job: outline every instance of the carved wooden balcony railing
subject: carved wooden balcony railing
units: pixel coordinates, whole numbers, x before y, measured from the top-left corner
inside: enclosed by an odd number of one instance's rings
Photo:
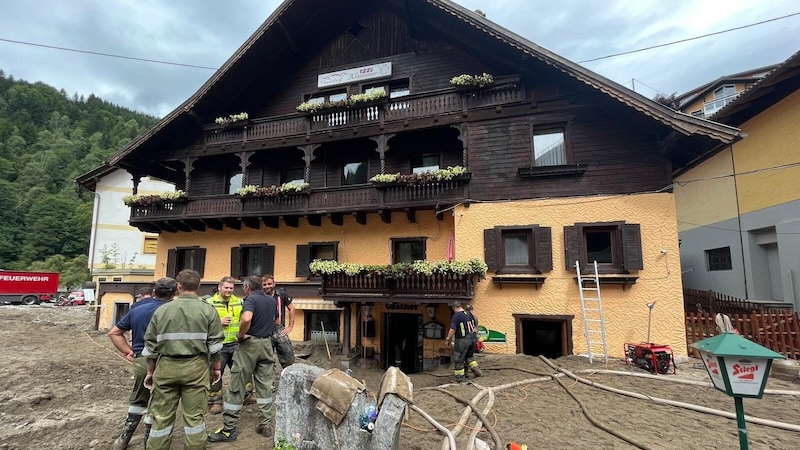
[[[429,275],[415,274],[400,278],[386,278],[382,275],[359,274],[351,276],[344,274],[323,275],[321,291],[323,296],[336,297],[341,300],[349,298],[362,300],[367,299],[373,299],[377,301],[429,300],[458,299],[471,299],[473,295],[473,285],[472,276],[460,276],[436,274]]]
[[[491,87],[467,91],[452,89],[400,97],[378,104],[370,103],[345,108],[325,110],[310,114],[293,114],[275,117],[268,117],[233,123],[224,127],[215,124],[205,125],[205,145],[217,145],[229,143],[239,143],[254,140],[285,139],[323,130],[329,130],[373,123],[384,124],[466,111],[470,109],[490,107],[522,102],[526,99],[524,89],[513,79]]]
[[[254,217],[362,212],[368,213],[383,210],[401,210],[407,208],[431,208],[437,205],[464,201],[467,197],[467,189],[470,176],[466,174],[457,179],[432,182],[420,185],[386,184],[375,184],[315,189],[308,193],[272,197],[244,198],[228,195],[190,199],[180,202],[173,202],[131,207],[131,224],[168,221],[172,220],[179,221],[190,219],[234,219]]]

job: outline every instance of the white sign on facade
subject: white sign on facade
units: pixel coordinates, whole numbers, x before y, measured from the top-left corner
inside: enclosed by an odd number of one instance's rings
[[[318,87],[321,88],[339,85],[391,76],[392,72],[391,62],[386,62],[377,64],[338,71],[318,75]]]

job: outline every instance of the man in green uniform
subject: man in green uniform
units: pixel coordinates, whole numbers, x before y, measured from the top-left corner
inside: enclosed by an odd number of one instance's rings
[[[171,443],[173,426],[179,401],[181,405],[184,426],[184,449],[205,449],[207,436],[204,417],[208,407],[209,361],[213,364],[212,381],[217,382],[221,378],[220,355],[224,335],[219,317],[214,308],[206,302],[200,301],[196,293],[200,282],[200,276],[195,270],[182,270],[176,277],[179,297],[155,311],[145,334],[145,347],[142,353],[147,359],[147,373],[144,385],[152,389],[148,413],[153,416],[154,422],[145,447],[150,450],[169,450]]]
[[[235,280],[231,277],[225,277],[221,279],[216,293],[206,301],[215,308],[219,316],[224,333],[223,347],[221,353],[221,372],[224,376],[225,367],[231,368],[233,364],[233,355],[237,347],[239,325],[242,308],[242,300],[234,294]],[[222,378],[219,382],[212,385],[209,400],[210,407],[209,411],[213,414],[219,414],[223,412],[222,399]]]
[[[243,279],[243,287],[246,295],[239,327],[239,347],[234,355],[234,363],[231,373],[230,386],[225,394],[223,428],[209,435],[208,440],[212,442],[231,442],[236,440],[239,415],[243,405],[246,382],[254,376],[255,382],[256,402],[263,415],[263,419],[256,429],[258,433],[268,437],[273,436],[273,418],[275,410],[272,387],[274,380],[274,366],[275,360],[271,336],[274,331],[277,314],[277,302],[274,297],[267,295],[261,288],[261,279],[257,276],[250,276]]]

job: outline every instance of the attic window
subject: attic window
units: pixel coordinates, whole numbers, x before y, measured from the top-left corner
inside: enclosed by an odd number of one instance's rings
[[[349,33],[355,38],[359,37],[359,35],[367,28],[356,21],[347,31]]]

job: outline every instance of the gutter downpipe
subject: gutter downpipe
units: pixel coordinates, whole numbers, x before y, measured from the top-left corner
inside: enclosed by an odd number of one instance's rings
[[[96,245],[96,241],[97,231],[99,219],[99,212],[100,202],[101,196],[96,192],[92,192],[95,198],[93,212],[92,234],[90,242],[89,263],[90,276],[93,278],[94,274],[94,265]]]

